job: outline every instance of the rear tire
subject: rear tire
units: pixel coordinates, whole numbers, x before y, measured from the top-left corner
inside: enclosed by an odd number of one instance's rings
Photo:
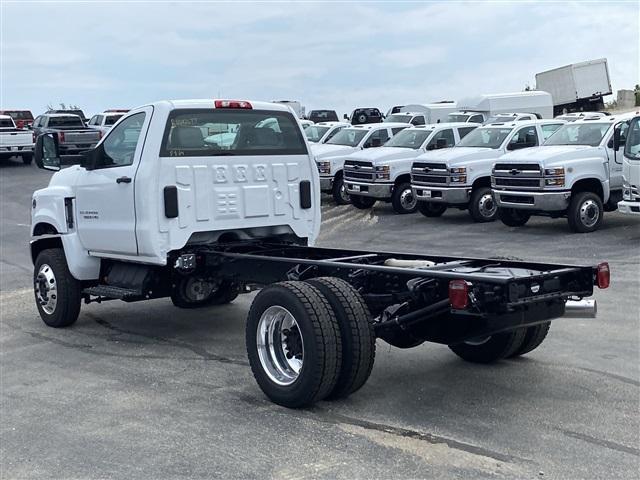
[[[350,201],[353,206],[359,209],[370,209],[376,203],[376,199],[371,197],[367,197],[356,195],[350,195]]]
[[[574,232],[579,233],[587,233],[592,232],[598,229],[602,221],[604,212],[602,202],[599,196],[592,192],[580,192],[572,196],[567,214],[567,218],[570,229]]]
[[[334,200],[337,205],[346,205],[350,203],[350,197],[347,192],[345,183],[342,175],[340,175],[335,178],[332,189],[332,195]]]
[[[295,408],[310,405],[327,397],[335,387],[342,365],[340,329],[327,300],[317,288],[304,282],[290,281],[270,285],[261,290],[253,301],[247,318],[246,345],[249,362],[254,376],[260,388],[273,402],[286,407]]]
[[[492,222],[497,218],[498,209],[490,189],[489,187],[481,187],[474,190],[471,195],[469,206],[469,214],[474,221],[479,223]]]
[[[517,350],[508,357],[511,358],[527,354],[540,346],[545,339],[550,329],[550,321],[545,323],[525,328],[525,336],[523,342]]]
[[[512,356],[520,347],[523,343],[525,337],[526,329],[520,328],[512,331],[500,333],[487,337],[486,340],[480,339],[476,342],[470,340],[459,344],[449,345],[450,349],[463,360],[474,363],[491,363]]]
[[[443,215],[447,209],[447,205],[438,203],[430,202],[421,202],[419,201],[417,205],[417,209],[420,213],[426,217],[432,218],[439,217]]]
[[[212,286],[210,281],[201,278],[185,276],[180,278],[171,293],[171,299],[175,307],[189,309],[200,308],[212,305],[218,305],[230,303],[238,296],[239,292],[238,286],[228,281],[223,281],[216,285]],[[205,291],[206,288],[211,288],[210,292]]]
[[[50,327],[59,328],[70,326],[76,322],[80,311],[81,303],[81,283],[72,276],[68,268],[64,251],[60,248],[44,249],[39,253],[34,264],[34,291],[37,309],[44,323]]]
[[[29,154],[22,154],[21,156],[22,160],[25,165],[29,165],[32,163],[33,157],[32,153],[27,153]]]
[[[317,288],[329,302],[340,329],[342,345],[342,364],[336,385],[326,399],[335,399],[344,398],[358,390],[364,385],[369,377],[373,367],[375,358],[375,335],[370,321],[371,315],[364,300],[358,291],[347,282],[339,278],[327,277],[321,277],[306,282]]]
[[[511,227],[517,227],[525,225],[527,223],[531,216],[528,212],[521,210],[510,208],[498,208],[497,215],[504,225]]]
[[[391,199],[393,210],[398,214],[408,214],[415,213],[417,209],[417,200],[412,190],[410,183],[406,182],[398,184],[394,187]]]

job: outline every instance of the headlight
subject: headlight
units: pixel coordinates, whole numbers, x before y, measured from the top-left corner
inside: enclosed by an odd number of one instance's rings
[[[548,176],[563,176],[565,175],[565,171],[563,167],[557,167],[559,168],[555,168],[545,169],[545,175]]]
[[[451,174],[465,174],[466,176],[466,167],[459,167],[457,168],[450,168],[449,170]]]
[[[376,166],[375,169],[376,175],[376,179],[381,180],[390,180],[390,166],[386,165],[381,165],[383,166]]]
[[[467,176],[465,175],[460,175],[456,176],[452,176],[451,179],[451,183],[460,183],[462,184],[466,183],[467,179]]]
[[[455,167],[449,168],[450,176],[451,174],[450,181],[451,183],[462,184],[466,183],[467,179],[467,174],[466,176],[467,171],[466,167]]]
[[[318,169],[320,174],[331,174],[331,162],[325,161],[320,161],[322,162],[317,162]]]
[[[549,186],[564,187],[565,183],[565,178],[563,177],[556,177],[554,178],[546,178],[545,181],[545,186]]]

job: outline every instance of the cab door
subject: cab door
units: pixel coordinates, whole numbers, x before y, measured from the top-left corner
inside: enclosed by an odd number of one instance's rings
[[[84,247],[92,253],[107,253],[121,255],[137,255],[136,216],[134,203],[135,183],[135,176],[142,152],[144,139],[152,113],[152,107],[146,107],[130,115],[117,126],[113,128],[92,153],[95,164],[88,169],[82,169],[77,177],[75,202],[78,234]]]
[[[618,190],[622,188],[623,180],[623,154],[624,144],[622,144],[620,149],[617,151],[613,151],[613,136],[614,128],[611,128],[608,133],[605,147],[608,160],[609,172],[609,186],[610,190]],[[620,135],[621,141],[622,143],[626,137],[629,121],[620,123]]]

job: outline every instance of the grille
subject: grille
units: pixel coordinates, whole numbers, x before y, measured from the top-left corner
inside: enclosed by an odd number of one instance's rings
[[[413,182],[417,183],[432,184],[447,184],[447,177],[445,176],[425,175],[413,174],[412,177]]]
[[[344,175],[345,179],[371,180],[373,179],[373,174],[371,173],[359,172],[353,171],[349,171],[345,169]]]
[[[365,167],[372,168],[372,164],[371,162],[352,160],[347,161],[349,162],[345,162],[345,168],[355,166]]]
[[[536,178],[536,179],[519,178],[515,177],[514,178],[504,177],[495,177],[495,186],[512,186],[517,187],[540,188],[540,180]]]
[[[448,169],[447,168],[446,164],[437,163],[419,162],[415,162],[412,167],[413,169],[418,170],[427,168],[433,170],[442,170],[446,171]]]
[[[536,164],[529,164],[507,163],[496,163],[494,169],[497,171],[506,171],[519,170],[524,173],[541,173],[541,167]]]

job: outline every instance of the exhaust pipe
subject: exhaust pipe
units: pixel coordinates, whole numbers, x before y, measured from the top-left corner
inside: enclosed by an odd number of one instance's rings
[[[596,300],[568,300],[565,305],[565,313],[563,317],[572,318],[596,318],[597,314],[597,305]]]

